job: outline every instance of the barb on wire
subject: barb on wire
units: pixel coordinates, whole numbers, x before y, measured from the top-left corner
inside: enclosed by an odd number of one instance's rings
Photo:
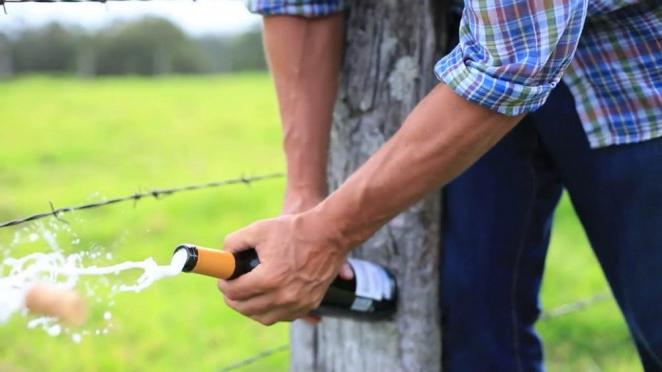
[[[219,372],[225,372],[235,370],[256,362],[262,359],[264,359],[272,355],[289,349],[289,344],[282,344],[282,345],[269,349],[263,351],[247,358],[246,358],[220,369]]]
[[[542,313],[540,320],[544,320],[558,317],[579,311],[598,303],[605,301],[612,298],[611,294],[607,292],[602,292],[594,295],[590,297],[577,301],[573,303],[566,304],[553,308]]]
[[[285,175],[281,173],[273,173],[257,176],[236,178],[191,185],[162,189],[155,189],[144,192],[138,192],[134,194],[86,204],[75,206],[59,208],[55,208],[52,202],[49,202],[51,210],[47,212],[38,213],[28,216],[0,223],[0,228],[9,227],[44,218],[53,217],[66,223],[61,217],[64,214],[70,212],[96,208],[118,203],[129,201],[133,201],[134,205],[143,198],[148,197],[152,197],[158,200],[163,196],[168,196],[177,193],[218,187],[235,184],[240,184],[249,185],[254,182],[270,179],[281,178]]]
[[[52,216],[56,219],[68,225],[70,223],[64,219],[60,217],[57,211],[54,206],[54,205],[50,200],[49,203],[51,211]]]

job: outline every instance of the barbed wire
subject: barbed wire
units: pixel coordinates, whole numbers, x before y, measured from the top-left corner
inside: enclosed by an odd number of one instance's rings
[[[148,0],[0,0],[0,5],[7,3],[25,3],[29,2],[44,3],[69,2],[91,2],[102,3],[122,1],[150,1]],[[187,0],[193,2],[196,0]]]
[[[607,292],[601,292],[589,297],[570,303],[561,305],[553,308],[542,313],[539,320],[543,321],[563,316],[583,310],[598,303],[606,301],[612,298],[611,294]],[[224,372],[236,370],[257,362],[279,352],[284,351],[289,349],[289,344],[283,344],[276,347],[262,351],[240,360],[220,369],[219,372]]]
[[[220,369],[219,372],[225,372],[234,370],[242,368],[254,363],[258,361],[266,358],[272,355],[289,349],[289,344],[283,344],[276,347],[269,349],[263,351],[246,358],[238,361]]]
[[[210,182],[163,189],[155,189],[144,192],[139,192],[129,195],[114,198],[102,201],[75,206],[55,208],[52,202],[49,202],[51,211],[38,213],[24,217],[11,220],[0,223],[0,228],[14,226],[44,218],[51,217],[61,220],[62,215],[69,212],[91,209],[129,201],[133,201],[134,205],[143,198],[150,197],[157,199],[177,193],[198,190],[206,189],[235,184],[241,184],[248,185],[259,181],[284,177],[284,173],[273,173],[269,174],[247,177],[243,176],[238,178],[228,179]]]
[[[5,4],[10,3],[26,3],[30,2],[43,3],[55,3],[62,2],[67,3],[90,2],[106,4],[112,1],[114,2],[123,1],[137,1],[135,0],[0,0],[0,5],[3,9],[5,15],[8,15],[7,10]],[[189,0],[188,1],[194,2],[197,0]],[[150,1],[148,0],[138,0],[141,1]]]
[[[136,193],[103,201],[69,207],[55,208],[53,203],[49,202],[51,208],[50,212],[44,212],[0,223],[0,228],[13,226],[48,217],[60,218],[62,214],[70,212],[96,208],[129,201],[136,203],[143,198],[150,197],[157,199],[177,193],[218,187],[227,185],[238,184],[249,185],[254,182],[284,177],[284,173],[272,173],[263,175],[230,179],[163,189],[154,189],[149,191]],[[589,297],[567,304],[562,305],[543,312],[539,319],[542,321],[563,316],[583,310],[595,304],[609,300],[613,297],[607,292],[602,292]],[[267,349],[240,360],[220,369],[219,372],[226,372],[242,368],[278,353],[289,349],[289,344],[283,344],[276,347]],[[4,2],[0,0],[0,5]]]
[[[579,311],[598,303],[603,302],[612,298],[611,294],[607,292],[603,292],[592,295],[593,296],[583,299],[577,301],[572,303],[562,305],[543,312],[541,316],[540,315],[540,320],[545,320],[562,316]]]

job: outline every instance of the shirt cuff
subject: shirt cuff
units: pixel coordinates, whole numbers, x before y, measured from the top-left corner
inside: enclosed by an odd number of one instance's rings
[[[535,111],[543,105],[551,91],[556,85],[556,81],[537,86],[526,85],[498,77],[497,73],[490,73],[489,68],[485,68],[464,55],[460,44],[452,52],[437,62],[435,66],[435,73],[438,79],[447,85],[459,95],[469,101],[504,115],[513,116]]]
[[[246,6],[250,12],[265,15],[290,15],[308,17],[310,18],[326,16],[346,10],[348,6],[348,0],[246,0]]]

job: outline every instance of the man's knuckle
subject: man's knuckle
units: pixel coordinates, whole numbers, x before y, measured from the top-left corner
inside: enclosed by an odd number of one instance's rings
[[[262,324],[266,326],[271,326],[277,323],[278,319],[274,317],[265,317]]]
[[[294,291],[290,290],[285,290],[280,294],[279,298],[280,300],[279,302],[284,305],[292,305],[298,302],[298,297]]]
[[[224,241],[224,246],[229,244],[233,242],[235,239],[237,235],[237,232],[233,232],[228,234],[224,237],[223,243]]]
[[[253,319],[259,323],[263,325],[268,326],[270,325],[268,321],[269,319],[265,316],[253,316],[252,319]]]
[[[231,300],[235,300],[236,298],[236,294],[237,294],[233,289],[229,288],[226,288],[223,290],[222,291],[225,297],[231,299]]]
[[[273,301],[273,305],[275,305],[277,307],[287,306],[286,300],[283,295],[279,294],[277,294],[276,296],[275,294]]]
[[[251,317],[259,314],[263,312],[263,309],[261,305],[257,304],[243,303],[241,306],[241,310],[240,312],[244,315]]]
[[[258,309],[257,309],[254,307],[246,307],[242,309],[241,313],[246,316],[250,316],[248,317],[255,315],[259,313]]]
[[[225,295],[223,298],[224,303],[229,307],[236,310],[236,303],[227,297]]]
[[[322,300],[321,296],[320,298],[314,298],[306,302],[306,304],[305,309],[309,311],[317,308],[320,306]]]

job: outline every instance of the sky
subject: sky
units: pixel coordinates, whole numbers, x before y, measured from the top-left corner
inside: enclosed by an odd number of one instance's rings
[[[19,30],[56,21],[66,24],[78,25],[93,30],[100,28],[116,20],[122,20],[140,18],[146,16],[158,16],[166,18],[177,24],[188,33],[197,36],[207,34],[224,34],[242,31],[260,22],[260,17],[249,13],[245,8],[243,0],[154,0],[152,1],[109,1],[105,3],[90,2],[68,3],[7,3],[6,7],[8,15],[4,15],[0,7],[0,30],[7,31]]]

